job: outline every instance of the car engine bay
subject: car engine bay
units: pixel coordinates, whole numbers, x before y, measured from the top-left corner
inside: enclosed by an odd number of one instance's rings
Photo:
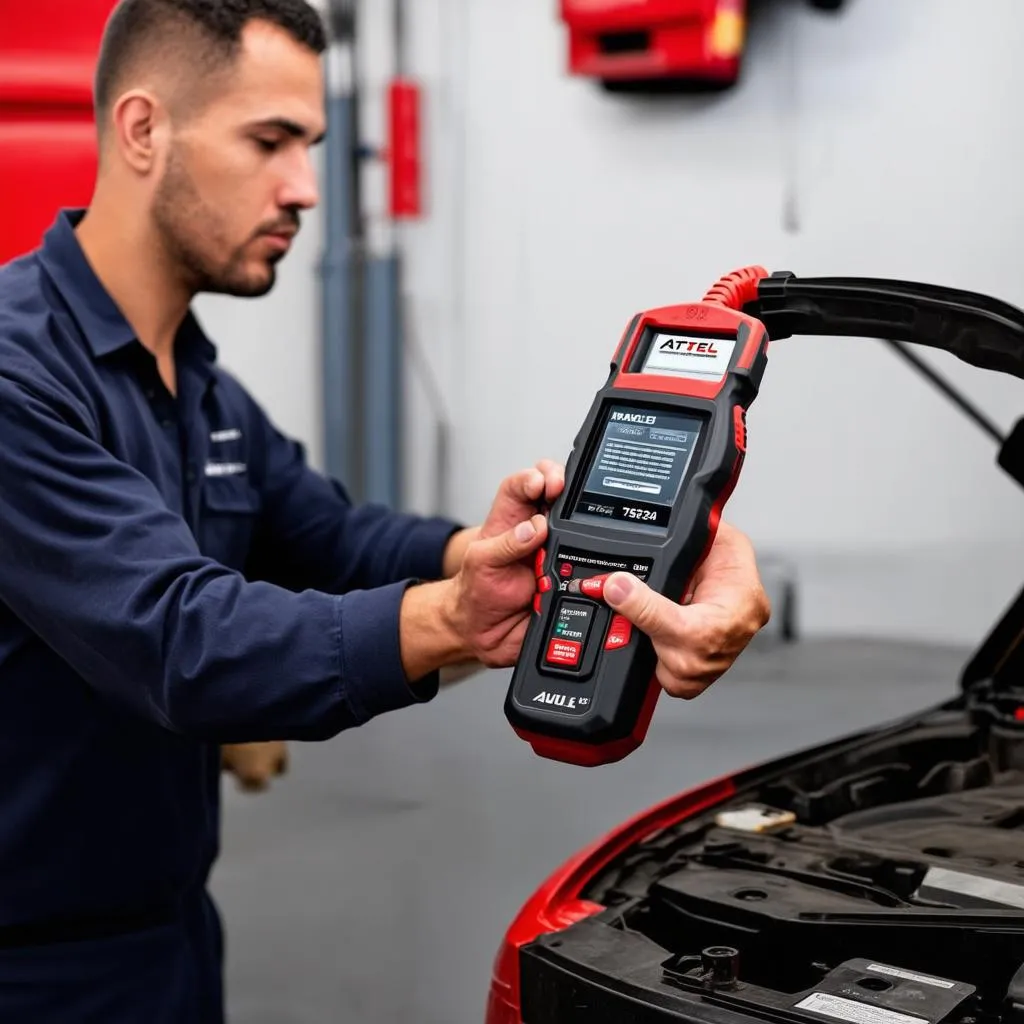
[[[669,1012],[673,992],[765,1019],[839,1021],[861,1024],[989,1024],[1024,1021],[1024,752],[1014,716],[993,716],[991,707],[951,704],[896,726],[825,748],[739,787],[730,802],[647,837],[611,862],[579,895],[607,909],[538,944],[554,959],[578,956],[576,963],[664,1005],[661,1014],[635,1020],[685,1019],[693,1014]],[[526,1017],[535,1021],[576,1019],[563,1005],[559,1015]]]

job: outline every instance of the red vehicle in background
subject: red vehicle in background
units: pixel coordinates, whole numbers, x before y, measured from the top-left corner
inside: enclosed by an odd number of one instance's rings
[[[571,74],[599,79],[609,89],[674,84],[689,84],[724,88],[733,85],[739,78],[746,36],[748,0],[561,0],[560,15],[568,30],[568,68]],[[845,0],[808,0],[817,9],[838,10]]]

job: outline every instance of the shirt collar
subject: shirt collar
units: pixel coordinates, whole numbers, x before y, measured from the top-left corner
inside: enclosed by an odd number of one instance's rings
[[[137,342],[136,334],[113,299],[104,287],[86,257],[75,234],[75,228],[87,212],[80,208],[61,210],[43,238],[40,255],[41,263],[64,298],[77,321],[94,356],[101,358]],[[178,331],[176,342],[179,352],[197,353],[205,363],[212,364],[217,356],[215,347],[206,336],[190,307]]]

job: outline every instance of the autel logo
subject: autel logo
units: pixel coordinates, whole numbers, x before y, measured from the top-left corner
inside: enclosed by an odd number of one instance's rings
[[[689,354],[716,358],[720,354],[713,341],[699,341],[680,338],[666,338],[659,347],[658,351],[680,354]]]
[[[675,333],[658,332],[655,336],[643,365],[641,373],[662,374],[704,381],[721,380],[728,368],[737,343],[735,338],[697,338]]]

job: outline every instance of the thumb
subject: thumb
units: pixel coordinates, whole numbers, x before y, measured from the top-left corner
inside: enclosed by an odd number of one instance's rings
[[[604,583],[603,596],[606,603],[629,620],[639,629],[653,639],[662,631],[662,616],[659,610],[659,604],[666,600],[634,575],[622,571],[610,574]]]
[[[482,561],[491,566],[497,567],[510,565],[533,553],[543,540],[546,533],[546,518],[538,514],[517,524],[514,528],[507,530],[493,538],[477,542]]]

